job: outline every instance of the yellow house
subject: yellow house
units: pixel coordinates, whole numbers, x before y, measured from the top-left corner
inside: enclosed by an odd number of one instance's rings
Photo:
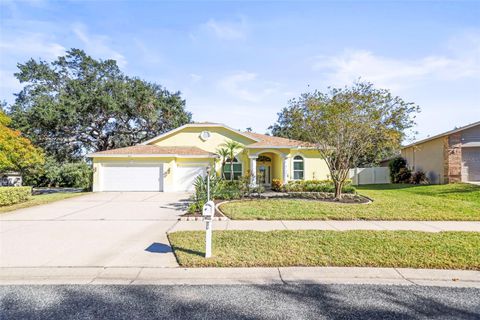
[[[290,180],[305,179],[328,179],[329,173],[327,166],[317,150],[304,142],[261,134],[236,130],[222,124],[212,123],[191,123],[165,133],[138,145],[94,153],[89,155],[93,160],[94,175],[93,180],[93,191],[161,191],[168,192],[193,190],[193,182],[198,175],[205,176],[208,165],[220,175],[222,171],[222,162],[216,151],[226,142],[231,140],[241,143],[243,147],[239,149],[234,159],[233,173],[235,180],[242,176],[249,176],[252,185],[260,184],[269,189],[273,179],[279,179],[283,184]],[[232,175],[229,162],[224,169],[227,179]]]

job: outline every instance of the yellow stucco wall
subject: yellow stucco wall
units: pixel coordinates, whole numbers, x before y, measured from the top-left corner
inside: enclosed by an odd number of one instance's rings
[[[253,143],[255,141],[232,131],[221,127],[187,127],[182,130],[177,132],[158,141],[151,143],[161,146],[195,146],[210,152],[215,152],[221,144],[229,140],[233,140],[245,145]],[[211,137],[205,141],[200,138],[200,133],[203,131],[208,131],[211,133]]]
[[[420,170],[425,172],[432,183],[444,183],[444,178],[443,174],[444,166],[444,144],[443,137],[442,137],[418,145],[402,149],[401,154],[407,161],[409,168],[415,171]]]

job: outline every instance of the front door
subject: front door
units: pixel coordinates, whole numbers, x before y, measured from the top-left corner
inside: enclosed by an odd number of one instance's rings
[[[257,183],[266,187],[270,187],[271,185],[271,165],[269,164],[259,164],[257,167]]]

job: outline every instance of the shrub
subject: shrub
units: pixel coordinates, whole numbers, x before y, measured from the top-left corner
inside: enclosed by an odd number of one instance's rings
[[[59,163],[51,158],[47,158],[47,160],[43,166],[35,169],[25,175],[24,176],[24,184],[31,185],[37,187],[64,187],[79,188],[87,190],[91,188],[93,171],[90,165],[83,161],[66,163]]]
[[[413,184],[429,184],[429,180],[426,175],[426,173],[420,170],[411,175],[410,182]]]
[[[272,179],[272,183],[271,187],[272,191],[274,191],[278,192],[282,191],[282,184],[280,179]]]
[[[411,173],[407,166],[407,162],[404,158],[400,157],[397,157],[389,161],[389,166],[391,182],[394,183],[410,183]]]
[[[284,190],[289,193],[294,192],[324,192],[333,193],[335,190],[335,188],[332,180],[296,180],[290,181],[284,185]],[[356,189],[351,185],[351,181],[349,179],[342,188],[342,193],[355,193]]]
[[[0,187],[0,206],[5,206],[27,201],[30,197],[31,195],[31,187]]]

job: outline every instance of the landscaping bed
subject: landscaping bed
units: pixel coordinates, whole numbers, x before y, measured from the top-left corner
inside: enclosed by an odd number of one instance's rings
[[[357,192],[373,200],[370,204],[361,206],[322,201],[309,201],[293,199],[272,199],[236,201],[223,204],[219,207],[225,215],[231,219],[248,220],[383,220],[411,220],[480,221],[480,186],[459,183],[446,185],[420,185],[394,184],[357,186]]]
[[[177,232],[168,234],[170,242],[179,264],[183,267],[276,267],[299,266],[345,266],[368,267],[391,267],[480,270],[480,233],[468,232],[447,232],[433,233],[409,231],[366,231],[360,230],[339,232],[335,231],[305,230],[301,231],[273,231],[269,232],[249,231],[213,231],[213,258],[204,259],[204,232],[196,231]]]

